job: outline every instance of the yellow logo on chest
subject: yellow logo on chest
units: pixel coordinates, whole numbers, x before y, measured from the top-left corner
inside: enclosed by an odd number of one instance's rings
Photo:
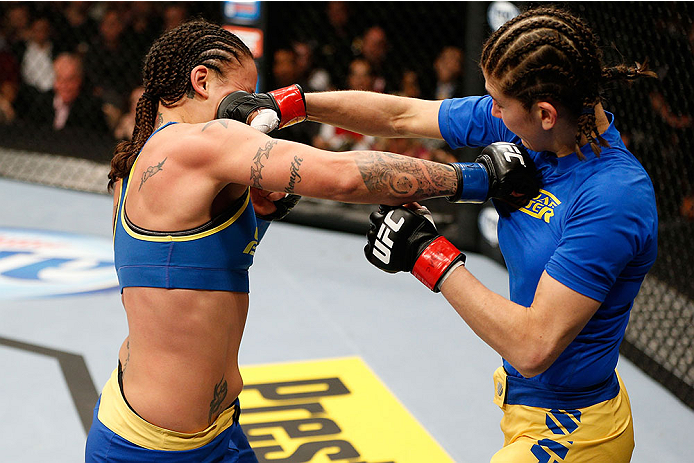
[[[562,203],[556,197],[547,191],[540,189],[540,194],[531,200],[528,205],[527,205],[519,210],[535,218],[544,220],[548,224],[554,215],[554,208]]]

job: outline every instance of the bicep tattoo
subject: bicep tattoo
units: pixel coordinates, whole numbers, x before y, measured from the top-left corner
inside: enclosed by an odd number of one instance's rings
[[[299,171],[303,158],[295,156],[290,166],[290,176],[288,186],[283,190],[287,193],[293,193],[295,188],[296,183],[301,183],[301,174],[300,176]]]
[[[415,200],[451,195],[456,192],[457,180],[454,169],[448,165],[385,152],[369,152],[357,156],[355,160],[365,185],[371,193],[382,193]]]
[[[269,140],[264,147],[260,147],[256,153],[253,158],[253,164],[251,167],[250,179],[252,182],[252,186],[256,188],[263,189],[263,188],[260,182],[262,178],[262,169],[264,166],[262,163],[263,157],[269,160],[270,152],[273,146],[277,144],[277,141],[273,140]]]

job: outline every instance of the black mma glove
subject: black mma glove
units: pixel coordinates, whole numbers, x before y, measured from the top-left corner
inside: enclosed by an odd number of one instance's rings
[[[440,287],[448,273],[458,266],[464,264],[466,256],[437,231],[430,214],[426,208],[415,211],[402,207],[380,206],[379,210],[370,214],[370,228],[367,234],[367,244],[364,249],[367,260],[377,267],[389,273],[404,271],[410,272],[430,289],[435,292],[440,292]]]
[[[267,231],[272,221],[276,220],[280,220],[284,218],[298,202],[301,198],[301,195],[291,194],[286,194],[285,196],[272,202],[275,206],[275,210],[269,214],[261,215],[256,212],[257,234],[256,239],[260,242]],[[260,204],[260,201],[270,201],[267,197],[262,195],[261,190],[251,187],[251,199],[254,204]]]
[[[299,85],[295,84],[290,86],[266,93],[250,93],[242,91],[233,92],[221,100],[217,112],[217,118],[226,118],[248,123],[248,117],[258,109],[258,113],[251,122],[251,126],[267,134],[277,128],[282,128],[303,121],[307,118],[305,98],[303,91]]]
[[[298,203],[301,198],[301,195],[292,194],[288,194],[280,199],[272,202],[276,207],[275,211],[269,214],[265,215],[260,215],[256,214],[256,218],[267,221],[280,220],[287,216],[293,207]]]
[[[486,147],[473,163],[450,163],[455,168],[458,179],[458,187],[456,193],[447,199],[454,202],[481,203],[490,198],[497,198],[523,207],[533,198],[539,194],[539,186],[533,161],[523,146],[505,142],[496,142]]]

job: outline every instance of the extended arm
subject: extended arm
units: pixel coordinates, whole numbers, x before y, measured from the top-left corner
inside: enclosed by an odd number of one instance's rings
[[[355,132],[382,137],[414,137],[442,139],[438,123],[438,112],[442,101],[431,101],[363,91],[334,91],[328,92],[306,94],[306,109],[309,120],[341,127]]]
[[[537,185],[531,160],[523,148],[506,142],[488,146],[475,163],[450,163],[455,170],[457,188],[454,194],[448,196],[450,200],[464,202],[483,202],[491,196],[524,204],[537,194]],[[306,105],[304,95],[299,86],[295,85],[264,94],[251,94],[240,91],[234,92],[223,99],[218,109],[218,117],[228,118],[247,123],[265,133],[277,127],[281,128],[305,117]],[[420,120],[412,125],[413,130],[432,131],[429,117],[433,117],[438,132],[437,112],[439,104],[416,99],[395,97],[367,92],[351,92],[345,102],[346,115],[359,107],[360,98],[352,98],[361,95],[367,100],[385,98],[382,107],[389,109],[380,113],[394,118],[407,113]],[[419,183],[422,179],[397,176],[388,180],[405,200],[403,193],[415,183]],[[383,171],[361,170],[364,181],[382,180]],[[386,157],[379,158],[369,151],[370,160],[361,155],[359,163],[360,168],[371,162],[382,164]],[[417,166],[403,166],[403,159],[392,158],[389,153],[380,153],[390,156],[389,161],[397,162],[408,174]],[[379,123],[372,124],[377,130],[386,128],[388,124],[384,116]],[[347,94],[342,92],[328,92],[320,95],[329,97]],[[292,176],[297,179],[299,165],[294,165]],[[425,167],[434,171],[442,168],[430,165]],[[304,150],[304,146],[294,146],[295,150]],[[253,184],[258,188],[263,188],[258,184]],[[435,173],[430,179],[438,177]],[[286,188],[285,192],[293,192]]]
[[[452,166],[386,152],[359,151],[335,153],[292,142],[274,139],[244,124],[228,120],[217,120],[209,123],[189,127],[184,147],[180,138],[176,148],[186,153],[191,168],[205,169],[205,175],[214,178],[221,184],[232,183],[247,185],[262,189],[355,203],[372,203],[397,204],[429,198],[453,195],[457,189],[457,174]]]

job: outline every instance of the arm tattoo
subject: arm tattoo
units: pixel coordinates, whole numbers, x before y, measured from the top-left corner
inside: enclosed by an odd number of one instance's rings
[[[227,395],[227,382],[222,375],[222,379],[214,387],[213,399],[210,403],[210,407],[208,421],[210,425],[213,421],[213,418],[220,409]]]
[[[146,181],[157,173],[163,170],[163,165],[167,159],[167,157],[158,164],[153,166],[148,167],[146,171],[142,175],[141,182],[139,186],[138,191],[140,191],[143,185]]]
[[[357,155],[355,161],[365,184],[370,193],[382,193],[411,200],[419,200],[433,197],[448,196],[456,193],[457,179],[454,169],[446,164],[432,162],[384,152],[371,152]]]
[[[290,170],[290,177],[288,186],[283,190],[287,193],[294,193],[295,184],[301,182],[301,176],[299,173],[299,169],[303,160],[296,155],[291,163]]]
[[[217,119],[209,122],[203,126],[202,130],[200,131],[203,131],[211,125],[215,123],[219,123],[220,124],[225,128],[229,127],[228,126],[228,121],[224,120]]]
[[[272,148],[278,142],[274,140],[270,140],[264,147],[259,148],[257,152],[253,158],[253,164],[251,168],[250,180],[253,182],[251,186],[261,189],[263,188],[260,183],[261,178],[262,180],[262,175],[261,171],[264,166],[262,163],[263,156],[268,159]]]

